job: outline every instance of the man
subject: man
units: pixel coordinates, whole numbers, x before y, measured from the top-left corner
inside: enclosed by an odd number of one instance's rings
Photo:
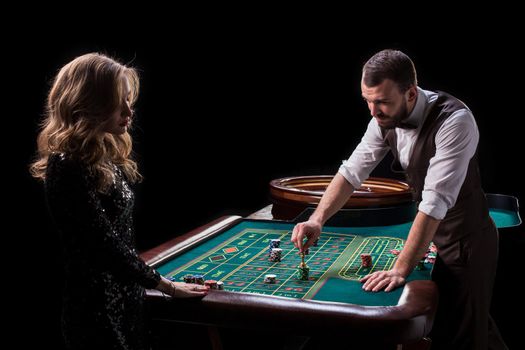
[[[325,192],[317,208],[308,221],[297,224],[293,230],[292,241],[300,251],[304,251],[319,237],[324,223],[341,208],[355,189],[359,187],[390,149],[394,157],[393,167],[405,172],[407,181],[414,190],[414,196],[418,204],[418,211],[401,254],[391,270],[372,273],[361,280],[365,291],[390,291],[404,284],[407,277],[424,254],[431,240],[437,245],[438,253],[432,276],[439,288],[440,300],[432,334],[433,348],[454,349],[506,349],[505,345],[489,314],[492,289],[496,270],[498,242],[496,227],[490,217],[478,170],[477,149],[479,135],[476,123],[469,108],[456,98],[446,93],[426,91],[417,86],[416,70],[410,58],[402,52],[394,50],[382,50],[369,59],[363,68],[361,84],[362,96],[369,108],[372,118],[361,141],[348,160],[344,162]]]

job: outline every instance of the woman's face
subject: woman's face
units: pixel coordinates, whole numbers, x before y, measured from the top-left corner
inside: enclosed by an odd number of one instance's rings
[[[133,113],[131,109],[130,104],[129,98],[130,92],[129,82],[127,78],[122,78],[123,90],[123,99],[115,111],[112,112],[109,119],[106,124],[104,131],[111,134],[118,135],[124,134],[128,129],[131,122],[131,118]]]

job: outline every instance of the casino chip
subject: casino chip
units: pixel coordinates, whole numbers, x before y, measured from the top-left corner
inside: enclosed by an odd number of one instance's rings
[[[361,259],[361,266],[367,268],[372,266],[372,258],[371,254],[365,253],[364,253],[360,255]]]
[[[184,276],[183,279],[185,283],[195,283],[195,279],[194,275],[190,274],[188,274]]]
[[[419,261],[416,267],[416,270],[425,270],[427,269],[424,262],[424,259]]]
[[[309,278],[309,267],[303,262],[301,262],[298,267],[297,270],[297,274],[296,272],[297,279],[307,281]]]
[[[217,289],[217,281],[215,280],[206,280],[204,283],[204,285],[209,287],[211,289]]]
[[[276,275],[274,274],[266,274],[264,278],[264,283],[271,284],[277,283],[276,282]]]
[[[269,259],[270,262],[280,262],[282,257],[282,249],[280,248],[271,248]]]
[[[193,274],[194,280],[194,282],[193,283],[201,285],[204,285],[204,275],[198,274],[194,275]]]

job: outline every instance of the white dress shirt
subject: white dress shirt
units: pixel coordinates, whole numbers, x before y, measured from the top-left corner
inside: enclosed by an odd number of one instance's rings
[[[418,209],[426,214],[439,220],[444,218],[448,209],[453,208],[467,172],[469,163],[476,151],[479,139],[479,132],[474,118],[468,107],[457,111],[444,121],[435,137],[436,151],[435,155],[431,158],[422,194],[422,199]],[[375,118],[372,118],[360,143],[349,158],[343,162],[339,169],[339,173],[355,188],[360,187],[363,181],[368,178],[371,172],[384,157],[390,149],[383,140],[381,130]],[[418,97],[413,110],[406,121],[418,125],[417,129],[406,129],[396,128],[397,148],[401,165],[405,170],[408,165],[412,154],[412,150],[426,117],[437,98],[437,93],[424,90],[418,87]]]

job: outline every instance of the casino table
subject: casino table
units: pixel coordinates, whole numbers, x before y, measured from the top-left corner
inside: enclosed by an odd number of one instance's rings
[[[413,217],[414,203],[405,206],[342,210],[331,219],[324,228],[317,246],[311,248],[305,259],[311,270],[308,281],[299,280],[296,275],[300,258],[290,241],[292,227],[309,216],[308,210],[293,221],[252,219],[235,216],[223,217],[141,254],[142,258],[166,277],[181,281],[186,274],[203,274],[203,278],[224,281],[224,290],[213,290],[202,299],[172,299],[155,290],[147,290],[147,299],[152,319],[222,327],[286,332],[307,335],[314,330],[316,335],[343,334],[354,339],[368,339],[366,343],[405,344],[415,343],[425,338],[431,329],[438,299],[437,287],[430,279],[433,264],[426,263],[408,276],[406,285],[391,292],[364,292],[358,278],[374,271],[390,269],[397,258],[391,251],[402,248],[412,223],[408,218]],[[500,229],[521,224],[516,205],[505,196],[495,197],[489,201],[493,206],[490,213]],[[269,262],[268,257],[268,241],[277,238],[281,239],[282,257],[281,262]],[[365,268],[361,266],[360,253],[372,254],[373,266]],[[276,284],[263,283],[265,274],[276,274]],[[266,207],[256,218],[267,217],[271,209]]]

